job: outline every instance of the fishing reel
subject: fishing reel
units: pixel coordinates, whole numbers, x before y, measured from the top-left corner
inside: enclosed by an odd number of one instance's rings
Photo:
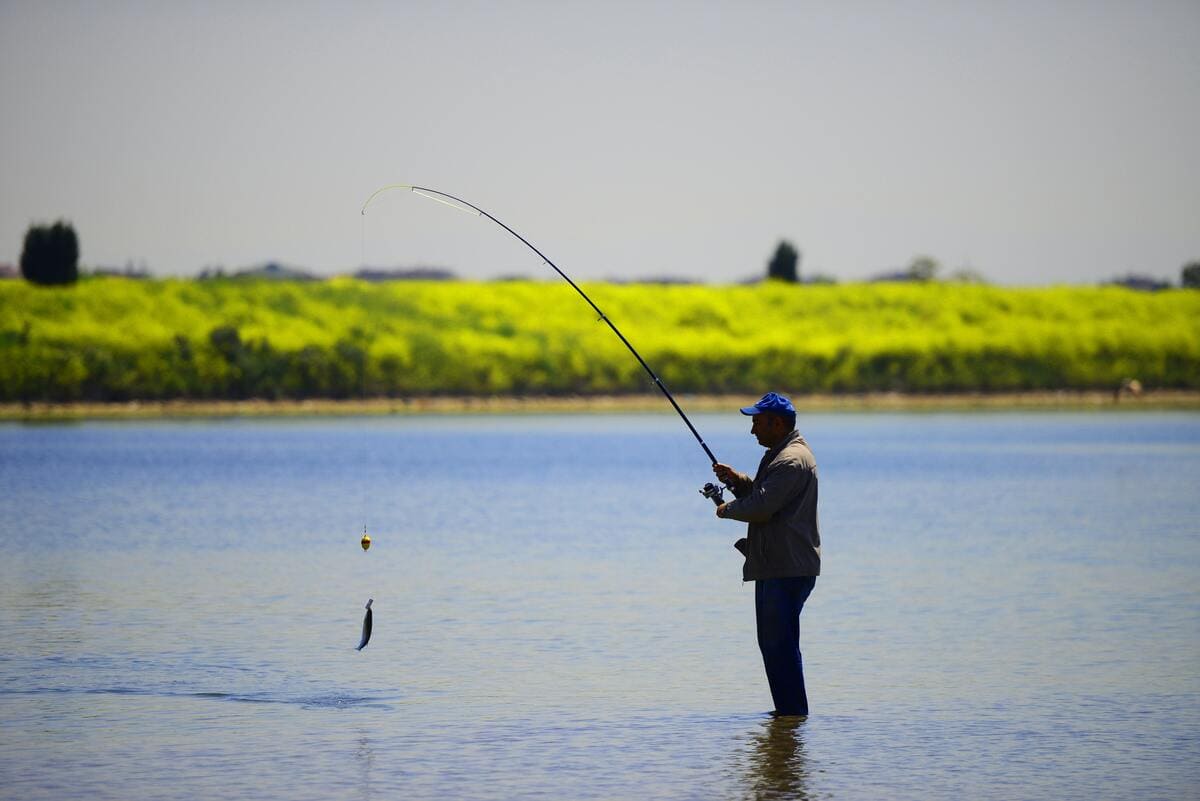
[[[719,506],[724,503],[724,491],[722,487],[709,481],[699,491],[703,496],[712,500],[715,506]]]

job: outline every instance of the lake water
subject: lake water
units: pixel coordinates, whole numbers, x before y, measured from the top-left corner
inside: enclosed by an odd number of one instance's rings
[[[696,489],[711,478],[706,459],[676,417],[665,415],[391,418],[2,425],[0,433],[0,796],[6,799],[770,799],[1179,799],[1200,797],[1200,414],[1135,413],[807,414],[799,422],[820,463],[824,571],[804,613],[801,636],[813,715],[805,721],[775,720],[755,643],[752,585],[740,582],[739,523],[717,520]],[[694,418],[719,458],[752,473],[762,452],[738,414]],[[356,653],[364,605],[374,597],[374,639]],[[365,525],[375,543],[365,554],[357,544]]]

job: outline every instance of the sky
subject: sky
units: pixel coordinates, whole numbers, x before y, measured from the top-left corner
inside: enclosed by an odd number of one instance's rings
[[[17,263],[28,225],[63,218],[74,223],[86,267],[144,265],[155,275],[193,275],[207,267],[238,269],[272,260],[330,275],[362,267],[442,266],[471,278],[548,273],[538,259],[496,226],[408,193],[388,192],[361,215],[362,201],[382,185],[407,182],[446,191],[480,206],[514,228],[576,279],[671,277],[726,284],[761,274],[778,241],[788,239],[802,252],[801,272],[857,281],[932,255],[946,270],[971,269],[1002,285],[1093,283],[1133,272],[1173,280],[1200,252],[1200,4],[1194,0],[1012,2],[622,2],[75,2],[0,0],[0,262]]]

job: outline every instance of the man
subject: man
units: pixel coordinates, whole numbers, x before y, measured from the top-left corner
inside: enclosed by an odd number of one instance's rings
[[[802,436],[795,429],[795,409],[789,399],[770,391],[753,406],[740,409],[743,414],[753,416],[751,432],[767,450],[753,479],[724,464],[715,464],[713,470],[720,481],[730,487],[736,499],[717,507],[716,517],[748,522],[747,536],[734,544],[745,557],[743,579],[754,580],[758,640],[777,716],[807,715],[809,711],[799,647],[799,616],[820,572],[820,541],[817,510],[817,474],[814,456]]]

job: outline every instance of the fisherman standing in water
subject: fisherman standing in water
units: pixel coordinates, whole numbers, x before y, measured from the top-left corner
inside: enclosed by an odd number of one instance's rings
[[[753,406],[740,409],[742,414],[753,416],[751,432],[767,450],[753,479],[724,464],[714,464],[713,470],[720,481],[730,487],[736,499],[716,508],[716,517],[748,522],[747,536],[734,545],[744,555],[743,580],[755,580],[757,636],[777,716],[806,716],[809,711],[799,647],[799,616],[820,572],[820,541],[817,510],[818,486],[815,459],[805,440],[795,429],[795,408],[788,398],[770,391]]]

